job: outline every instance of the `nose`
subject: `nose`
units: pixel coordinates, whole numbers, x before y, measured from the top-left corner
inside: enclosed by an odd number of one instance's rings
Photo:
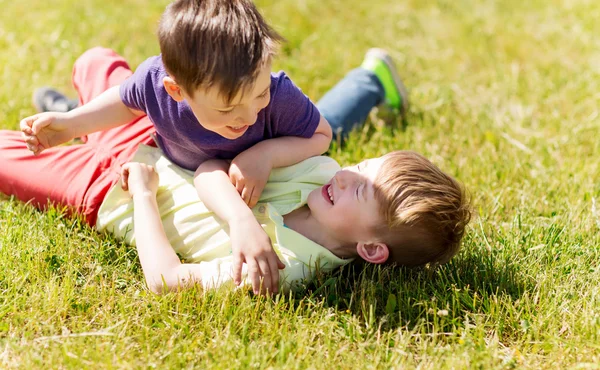
[[[340,189],[344,189],[353,182],[353,173],[350,171],[344,170],[340,170],[334,176],[336,183]]]

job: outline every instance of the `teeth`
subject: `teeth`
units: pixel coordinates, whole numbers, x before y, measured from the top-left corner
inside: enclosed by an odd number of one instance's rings
[[[332,203],[333,203],[333,199],[332,190],[331,186],[326,190],[328,190],[328,194]]]

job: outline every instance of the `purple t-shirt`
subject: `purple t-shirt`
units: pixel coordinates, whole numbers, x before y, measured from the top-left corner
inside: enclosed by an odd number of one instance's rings
[[[268,139],[285,136],[293,136],[309,138],[314,134],[320,120],[320,114],[317,108],[287,76],[284,72],[272,73],[270,91],[271,99],[269,104],[259,112],[256,123],[250,127],[241,137],[233,140],[225,138],[201,126],[186,101],[177,102],[168,95],[163,84],[163,79],[167,74],[160,56],[155,56],[148,59],[137,68],[134,74],[120,85],[120,95],[124,104],[130,108],[145,112],[156,128],[157,134],[157,143],[169,159],[183,168],[194,170],[206,159],[230,159],[259,142]]]

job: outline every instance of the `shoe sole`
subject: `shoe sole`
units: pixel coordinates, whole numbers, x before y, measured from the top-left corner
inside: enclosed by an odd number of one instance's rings
[[[71,100],[57,90],[53,88],[49,87],[42,87],[36,89],[32,95],[32,103],[38,113],[50,111],[54,111],[65,112],[74,109],[69,104]],[[66,109],[68,110],[53,110],[49,107],[45,105],[44,99],[48,94],[52,94],[56,97],[61,97],[65,99]]]
[[[44,105],[40,105],[42,100],[43,95],[49,90],[49,88],[43,87],[35,90],[32,96],[32,103],[38,113],[46,112],[45,111]]]
[[[368,51],[366,55],[376,58],[384,62],[388,68],[391,74],[395,84],[399,91],[401,96],[402,102],[400,112],[403,117],[405,116],[407,112],[409,107],[408,92],[401,79],[398,73],[394,62],[390,55],[383,49],[373,48]]]

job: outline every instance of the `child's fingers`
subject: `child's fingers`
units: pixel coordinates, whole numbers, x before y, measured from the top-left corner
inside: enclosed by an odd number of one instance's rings
[[[25,134],[21,135],[23,136],[25,143],[33,146],[37,146],[40,144],[38,138],[35,136],[30,136]]]
[[[26,145],[28,150],[30,151],[35,155],[39,154],[40,150],[38,146],[37,145],[27,144]]]
[[[268,262],[265,258],[265,260],[259,260],[258,265],[260,270],[259,275],[259,291],[264,292],[274,293],[273,289],[273,279],[271,275],[271,270]],[[260,286],[260,277],[262,274],[262,286]]]
[[[271,258],[269,261],[269,265],[271,281],[271,286],[270,291],[274,294],[278,293],[279,283],[279,271],[277,262],[277,258]]]
[[[128,188],[129,172],[130,165],[131,164],[127,163],[121,167],[121,186],[124,191],[128,191]]]
[[[35,117],[34,115],[35,119],[33,121],[31,125],[31,129],[33,134],[36,135],[45,127],[50,125],[53,121],[53,117],[49,116],[43,116]]]
[[[20,129],[22,133],[22,137],[28,149],[35,155],[39,154],[41,151],[39,146],[40,144],[38,138],[34,134],[31,127],[36,116],[31,116],[33,117],[28,117],[20,121]]]
[[[251,207],[253,206],[250,206],[250,202],[253,190],[253,188],[247,186],[245,187],[244,187],[242,191],[241,196],[244,202],[249,206]]]
[[[241,278],[242,276],[242,269],[243,261],[241,255],[237,253],[234,253],[233,259],[232,270],[233,280],[236,285],[240,285],[242,280]]]
[[[20,129],[24,134],[29,136],[33,135],[33,130],[32,132],[31,126],[33,121],[33,117],[28,117],[20,121]]]
[[[122,176],[125,172],[129,172],[129,170],[131,166],[131,162],[130,162],[123,164],[121,168],[121,172]]]
[[[258,203],[261,191],[260,191],[256,189],[258,188],[254,187],[248,203],[249,207],[251,208],[255,206]]]
[[[32,127],[34,123],[41,116],[41,112],[40,114],[36,114],[32,116],[27,117],[21,120],[19,124],[20,128],[21,131],[27,133],[28,135],[32,135],[33,134]]]
[[[260,268],[258,264],[254,259],[251,259],[246,261],[246,262],[248,269],[248,278],[251,283],[253,290],[255,294],[259,294],[260,293],[261,283]]]
[[[279,257],[279,256],[276,255],[277,259],[276,257],[276,264],[279,270],[280,269],[285,269],[286,265],[283,263]]]
[[[35,155],[39,154],[44,148],[43,148],[36,136],[30,136],[24,133],[21,134],[21,135],[24,142],[28,150],[32,152]]]
[[[237,192],[241,195],[243,190],[244,190],[245,184],[243,180],[241,179],[234,179],[234,181],[233,183],[235,187]]]

